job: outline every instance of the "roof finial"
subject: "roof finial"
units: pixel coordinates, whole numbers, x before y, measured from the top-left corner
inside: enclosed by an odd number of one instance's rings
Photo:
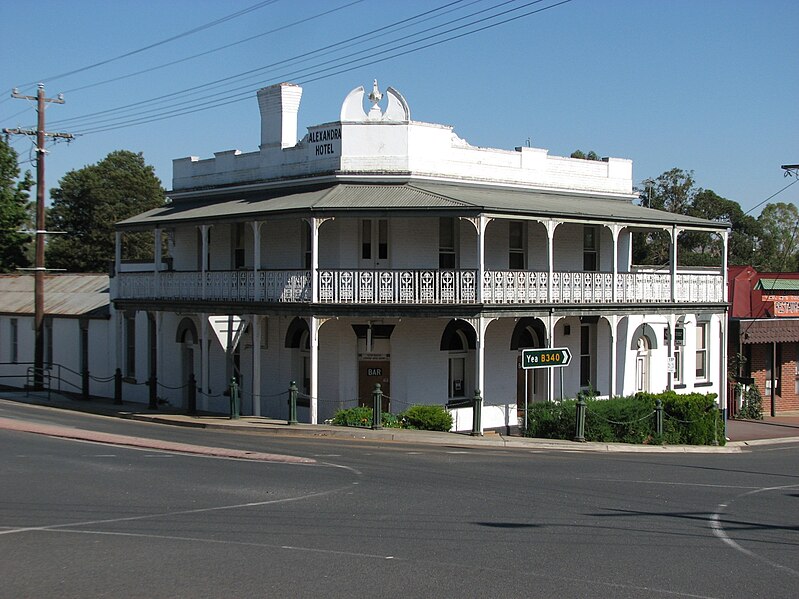
[[[384,95],[379,91],[377,79],[374,79],[373,84],[373,89],[368,98],[373,104],[369,112],[368,117],[371,120],[378,120],[382,118],[382,112],[378,104]]]
[[[373,79],[373,89],[369,96],[369,100],[375,104],[379,103],[382,98],[382,93],[379,91],[377,79]]]

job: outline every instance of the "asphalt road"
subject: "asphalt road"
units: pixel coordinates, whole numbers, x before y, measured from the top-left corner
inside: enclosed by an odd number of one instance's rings
[[[314,464],[260,462],[204,457],[74,441],[0,429],[0,597],[621,597],[796,597],[799,583],[799,445],[778,445],[740,454],[576,454],[289,438],[168,427],[3,403],[0,416],[160,439],[313,458]]]

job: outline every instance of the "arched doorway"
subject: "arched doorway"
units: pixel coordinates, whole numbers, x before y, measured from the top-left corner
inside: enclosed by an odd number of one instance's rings
[[[195,368],[195,349],[198,343],[199,338],[196,325],[191,318],[185,317],[180,322],[176,331],[176,341],[180,346],[181,379],[183,388],[182,401],[184,407],[188,407],[188,382],[193,375],[196,381]]]
[[[650,361],[652,350],[657,349],[657,336],[650,325],[643,323],[637,328],[632,338],[633,344],[631,348],[635,353],[635,386],[636,392],[650,392]]]
[[[448,375],[447,384],[448,388],[447,395],[448,399],[471,397],[474,395],[474,351],[476,347],[476,333],[472,325],[462,320],[451,320],[445,328],[441,339],[440,350],[448,353]]]

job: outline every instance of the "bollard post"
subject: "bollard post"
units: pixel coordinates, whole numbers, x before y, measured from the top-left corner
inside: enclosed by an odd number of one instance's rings
[[[122,373],[120,368],[116,368],[114,376],[114,403],[118,405],[123,403],[122,398]]]
[[[188,404],[187,409],[187,413],[190,415],[196,415],[196,390],[197,392],[196,380],[193,372],[189,374],[188,387],[188,395],[187,400]]]
[[[586,400],[581,396],[576,403],[576,427],[574,441],[579,442],[585,442],[584,428],[585,422]]]
[[[239,391],[235,376],[232,376],[230,384],[230,419],[238,419],[240,415],[239,412]]]
[[[155,375],[151,375],[151,376],[148,380],[147,384],[149,387],[149,400],[148,409],[153,410],[157,409],[157,380]]]
[[[380,383],[376,383],[373,393],[373,419],[371,428],[376,430],[378,429],[382,429],[382,391]]]
[[[471,436],[482,436],[482,426],[481,421],[482,403],[483,401],[479,390],[476,389],[473,401],[473,424],[471,434]]]
[[[655,415],[656,433],[657,435],[662,437],[663,433],[663,411],[662,400],[656,399]]]
[[[294,425],[298,423],[297,416],[297,399],[298,391],[297,386],[295,381],[291,381],[289,389],[289,417],[287,423],[289,425]]]
[[[90,390],[89,381],[90,383],[89,373],[88,369],[84,368],[82,372],[82,399],[89,400]]]

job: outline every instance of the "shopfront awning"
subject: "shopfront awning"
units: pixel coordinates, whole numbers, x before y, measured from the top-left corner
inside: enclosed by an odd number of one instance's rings
[[[740,336],[742,344],[758,344],[799,342],[799,319],[792,319],[770,318],[768,319],[746,320],[740,320]]]

